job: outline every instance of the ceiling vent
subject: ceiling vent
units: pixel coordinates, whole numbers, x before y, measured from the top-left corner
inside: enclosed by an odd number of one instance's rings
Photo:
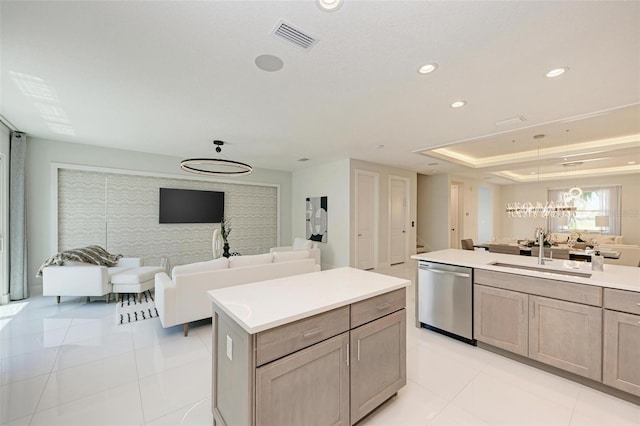
[[[318,40],[282,20],[279,20],[272,33],[275,37],[294,45],[305,50],[309,50],[316,44]]]
[[[516,116],[518,117],[514,117],[499,121],[494,124],[497,126],[509,126],[519,124],[525,121],[526,119],[522,116]]]

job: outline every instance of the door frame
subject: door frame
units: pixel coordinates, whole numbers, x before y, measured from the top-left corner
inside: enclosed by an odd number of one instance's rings
[[[449,237],[449,248],[461,248],[461,240],[464,234],[464,214],[463,216],[464,208],[464,182],[451,181],[449,185],[449,198],[448,202],[449,206],[449,229],[448,233]],[[455,214],[457,221],[457,234],[458,236],[457,241],[453,241],[451,227],[452,229],[451,216],[452,215],[451,208],[452,201],[451,194],[451,190],[455,185],[457,188],[457,198],[456,202],[457,210]]]
[[[6,155],[0,152],[0,305],[8,304],[10,300],[9,277],[8,264],[9,266],[9,240],[8,235],[9,223],[9,207],[8,202],[9,180],[9,169]]]
[[[360,169],[355,169],[354,198],[354,233],[352,237],[353,239],[354,251],[354,259],[355,267],[358,267],[359,252],[358,237],[358,221],[359,205],[358,201],[359,197],[359,175],[365,175],[370,176],[374,178],[373,187],[373,264],[374,269],[378,268],[378,260],[379,220],[379,183],[380,177],[379,173]]]
[[[409,232],[410,204],[410,195],[409,191],[410,187],[410,179],[405,177],[394,175],[389,175],[388,180],[388,221],[387,225],[388,245],[387,250],[389,267],[391,264],[391,209],[392,211],[391,202],[391,184],[393,180],[402,181],[404,188],[404,195],[405,203],[404,214],[405,236],[404,258],[403,258],[402,262],[406,262],[410,252]]]

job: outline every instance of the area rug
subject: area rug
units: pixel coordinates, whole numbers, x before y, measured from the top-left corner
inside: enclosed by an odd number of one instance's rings
[[[153,295],[150,290],[142,293],[140,302],[137,301],[137,294],[121,294],[121,300],[117,303],[116,320],[117,324],[125,324],[148,319],[158,317],[158,312],[155,305]]]

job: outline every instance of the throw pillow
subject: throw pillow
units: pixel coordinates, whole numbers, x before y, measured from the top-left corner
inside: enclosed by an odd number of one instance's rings
[[[309,250],[300,250],[296,251],[273,252],[273,263],[288,261],[299,260],[309,258]]]
[[[307,250],[313,248],[313,242],[302,238],[298,237],[294,238],[293,246],[293,250]]]
[[[259,265],[271,263],[273,262],[273,253],[266,253],[264,254],[253,255],[239,256],[232,256],[229,260],[230,268]]]

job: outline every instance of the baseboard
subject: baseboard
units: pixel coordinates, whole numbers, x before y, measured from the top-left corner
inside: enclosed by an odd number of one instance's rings
[[[0,305],[8,304],[10,300],[9,299],[9,294],[5,295],[0,295]]]

